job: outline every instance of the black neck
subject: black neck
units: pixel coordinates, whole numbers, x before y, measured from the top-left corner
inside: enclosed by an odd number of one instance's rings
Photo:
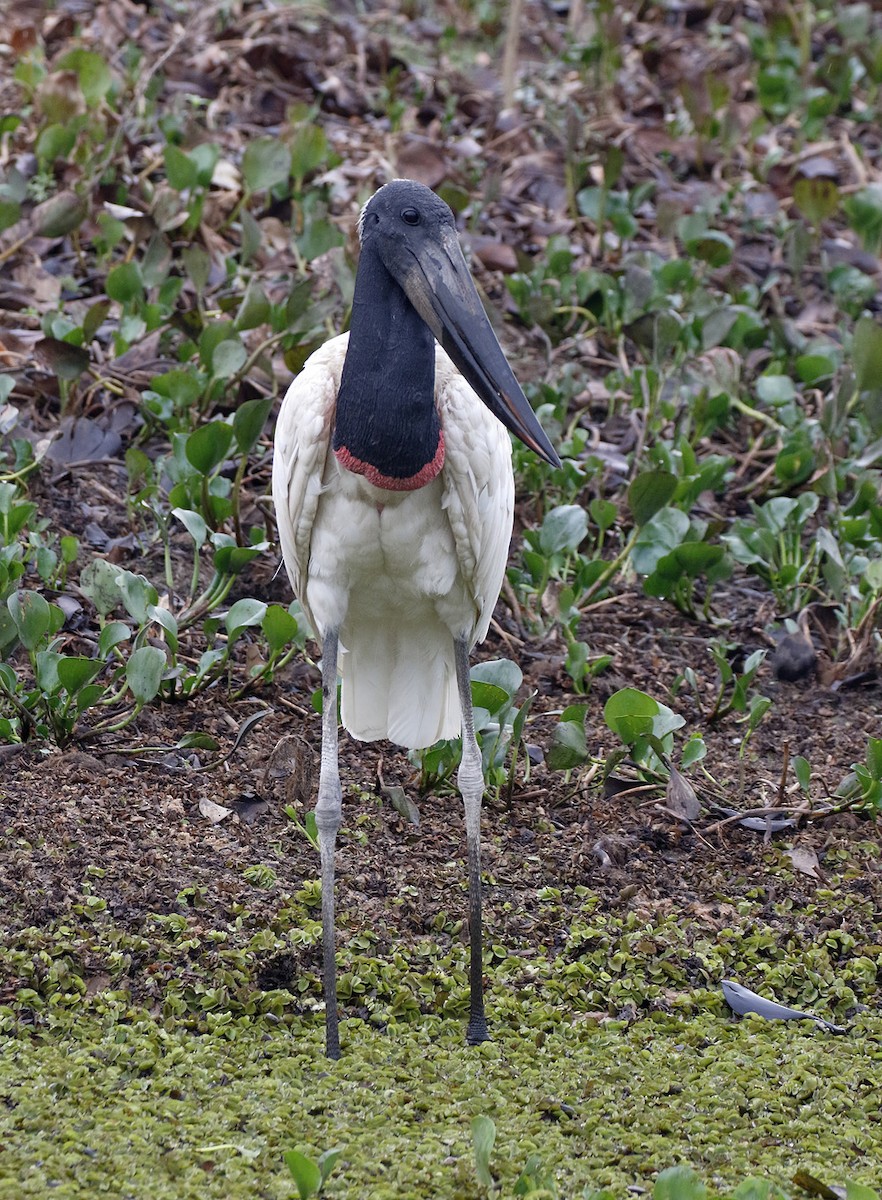
[[[348,347],[338,394],[333,447],[368,465],[381,475],[399,479],[415,478],[439,451],[440,423],[434,400],[435,351],[433,335],[369,244],[362,249],[356,280]]]

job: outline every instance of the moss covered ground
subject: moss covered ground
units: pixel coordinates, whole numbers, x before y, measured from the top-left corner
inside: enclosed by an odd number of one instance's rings
[[[337,1064],[323,1060],[318,1023],[219,1018],[202,1034],[118,1006],[96,1013],[59,1015],[38,1032],[24,1029],[7,1041],[0,1063],[2,1157],[0,1195],[4,1197],[153,1197],[158,1200],[291,1196],[295,1192],[282,1162],[283,1151],[297,1147],[315,1153],[339,1144],[344,1150],[326,1192],[338,1198],[470,1197],[484,1194],[475,1178],[470,1119],[484,1113],[497,1123],[497,1142],[491,1164],[503,1195],[509,1195],[529,1155],[538,1152],[565,1197],[603,1187],[619,1198],[651,1185],[660,1169],[688,1161],[721,1196],[752,1173],[785,1187],[799,1170],[828,1181],[878,1183],[882,1149],[882,1019],[862,1017],[845,1037],[830,1037],[809,1024],[740,1022],[709,1012],[687,1019],[658,1016],[630,1025],[560,1018],[555,1032],[536,1030],[530,1005],[512,1001],[491,1045],[466,1051],[458,1021],[428,1019],[379,1031],[360,1021],[346,1022],[344,1057]]]

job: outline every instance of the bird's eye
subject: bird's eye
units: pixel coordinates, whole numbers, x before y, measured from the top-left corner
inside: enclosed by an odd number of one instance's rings
[[[420,222],[420,214],[415,208],[407,208],[402,211],[401,216],[402,220],[409,225],[414,226],[418,225]]]

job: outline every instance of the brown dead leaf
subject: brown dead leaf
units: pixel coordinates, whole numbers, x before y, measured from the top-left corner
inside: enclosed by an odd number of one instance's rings
[[[816,851],[810,847],[798,846],[785,852],[786,856],[790,858],[795,870],[810,876],[819,881],[823,881],[825,877],[820,868],[819,860]]]
[[[448,172],[447,162],[440,145],[426,137],[411,135],[405,135],[399,144],[396,156],[396,168],[402,178],[411,178],[432,188],[436,188],[444,181]]]
[[[472,237],[469,242],[473,254],[486,268],[509,274],[516,272],[519,268],[517,255],[513,247],[489,237]]]
[[[204,796],[199,799],[199,810],[202,815],[213,824],[218,824],[231,815],[233,810],[218,804]]]
[[[670,775],[666,790],[666,805],[669,811],[682,819],[690,822],[695,820],[700,816],[701,808],[700,803],[692,786],[682,773],[672,766],[670,770]]]

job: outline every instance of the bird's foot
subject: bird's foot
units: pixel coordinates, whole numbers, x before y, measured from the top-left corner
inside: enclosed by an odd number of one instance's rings
[[[492,1040],[490,1034],[485,1016],[482,1012],[481,1014],[471,1016],[468,1024],[466,1040],[468,1045],[475,1045]]]

